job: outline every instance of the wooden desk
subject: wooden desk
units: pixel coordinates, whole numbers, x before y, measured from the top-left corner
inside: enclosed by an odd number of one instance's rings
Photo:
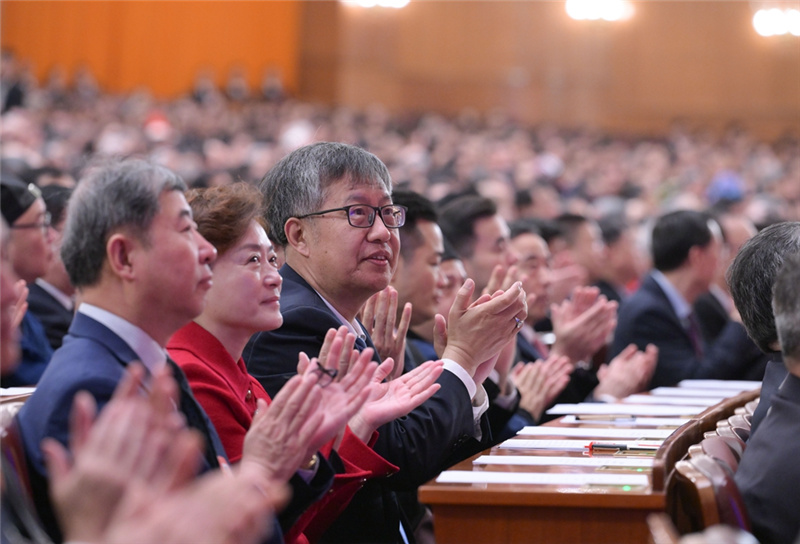
[[[434,513],[437,544],[531,543],[570,544],[589,542],[593,544],[647,543],[649,532],[646,519],[651,512],[664,512],[666,505],[664,483],[675,462],[684,456],[690,445],[697,442],[714,417],[720,419],[759,395],[757,390],[730,398],[690,419],[667,439],[657,453],[648,485],[639,488],[535,485],[493,484],[444,484],[431,482],[420,488],[419,497],[422,502],[431,505]],[[500,470],[504,472],[593,472],[598,469],[590,467],[560,466],[473,465],[476,456],[456,465],[451,469],[473,471]],[[485,452],[494,455],[514,455],[583,456],[578,452],[566,452],[492,449]],[[577,426],[563,424],[561,418],[546,424],[553,428],[552,439],[565,438],[557,432],[559,428]],[[620,473],[632,474],[629,470]]]

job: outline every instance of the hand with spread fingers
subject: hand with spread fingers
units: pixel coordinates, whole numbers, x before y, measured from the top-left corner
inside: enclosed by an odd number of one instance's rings
[[[411,318],[412,308],[410,302],[404,305],[400,321],[396,323],[398,303],[398,294],[395,288],[389,286],[368,299],[361,311],[361,319],[382,361],[390,357],[395,361],[395,366],[387,379],[395,379],[403,372],[405,353],[405,341]]]
[[[436,381],[442,372],[444,363],[440,360],[426,362],[396,379],[388,381],[384,380],[391,369],[391,362],[387,360],[379,366],[369,386],[370,396],[356,416],[352,418],[349,424],[351,431],[359,437],[362,441],[366,441],[378,427],[407,414],[427,400],[441,387]]]

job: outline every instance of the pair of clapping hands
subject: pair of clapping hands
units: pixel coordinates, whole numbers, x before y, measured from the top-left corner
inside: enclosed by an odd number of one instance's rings
[[[258,408],[244,441],[242,465],[255,465],[263,470],[270,478],[285,482],[301,467],[309,465],[308,461],[324,446],[333,440],[335,448],[347,427],[364,442],[368,442],[374,431],[382,425],[408,413],[435,393],[440,386],[435,383],[442,371],[442,361],[429,361],[411,372],[395,379],[386,380],[396,364],[390,357],[379,365],[372,361],[373,350],[368,348],[359,353],[354,347],[355,337],[345,326],[328,331],[318,357],[310,358],[304,353],[300,354],[297,375],[288,381],[268,406],[264,400],[259,400]]]
[[[459,290],[447,318],[437,313],[434,323],[434,341],[435,349],[442,359],[451,359],[465,369],[477,384],[481,384],[493,369],[502,348],[515,338],[518,326],[527,316],[527,296],[520,281],[514,281],[505,286],[485,290],[475,301],[471,302],[475,288],[474,280],[467,279]],[[398,362],[391,375],[396,376],[402,374],[406,335],[410,321],[412,309],[410,303],[406,303],[395,327],[398,304],[396,290],[390,286],[369,299],[362,310],[361,317],[381,357],[390,357]]]
[[[259,542],[271,529],[272,512],[283,507],[288,498],[286,485],[265,477],[263,472],[243,468],[227,473],[216,471],[195,478],[202,456],[202,438],[197,432],[186,428],[183,417],[173,409],[178,400],[177,386],[167,367],[154,374],[146,396],[141,394],[145,371],[139,364],[132,364],[110,400],[97,418],[94,397],[82,391],[75,396],[70,423],[69,453],[59,441],[48,438],[42,444],[50,479],[50,494],[66,540],[103,544],[154,542],[169,544],[204,542],[242,544]]]

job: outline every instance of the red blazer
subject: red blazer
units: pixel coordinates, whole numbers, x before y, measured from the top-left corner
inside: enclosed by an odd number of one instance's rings
[[[241,458],[245,434],[249,428],[259,399],[271,400],[259,382],[247,372],[243,358],[235,361],[215,337],[195,322],[191,322],[175,333],[167,344],[169,354],[185,373],[196,399],[205,410],[217,431],[231,463],[238,462]],[[367,479],[385,477],[394,473],[399,469],[370,449],[377,437],[377,432],[366,445],[347,428],[337,452],[341,462],[330,491],[303,514],[286,536],[286,542],[304,543],[317,540],[338,516]],[[331,460],[331,444],[321,452]],[[331,462],[335,468],[339,463]]]

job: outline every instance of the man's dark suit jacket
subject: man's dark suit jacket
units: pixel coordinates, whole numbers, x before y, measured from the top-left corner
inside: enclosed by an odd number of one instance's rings
[[[67,333],[73,318],[74,312],[64,307],[60,302],[44,289],[35,283],[29,285],[28,305],[30,311],[37,316],[44,327],[47,338],[51,346],[54,350],[59,348],[62,344],[63,338]]]
[[[651,388],[659,386],[672,386],[685,379],[739,379],[747,374],[750,368],[762,355],[748,337],[743,325],[732,321],[725,326],[715,342],[705,347],[703,358],[697,358],[691,338],[675,312],[667,297],[652,275],[648,275],[637,292],[622,304],[618,314],[618,322],[609,358],[613,358],[631,343],[643,350],[650,342],[659,348],[658,364],[650,384]]]
[[[713,344],[730,320],[728,312],[716,296],[709,291],[699,296],[693,306],[701,331],[704,344],[709,345]],[[759,381],[763,379],[766,366],[770,358],[768,354],[761,354],[746,370],[739,379]],[[757,347],[753,342],[753,346],[748,349],[748,353],[753,353],[755,357]]]
[[[481,418],[482,441],[474,439],[474,422],[471,402],[464,384],[452,373],[445,371],[436,382],[442,386],[434,396],[410,413],[379,428],[379,436],[373,448],[377,453],[400,468],[399,472],[386,480],[369,480],[322,540],[329,542],[396,542],[399,535],[397,529],[401,514],[397,506],[396,491],[413,490],[453,464],[488,447],[492,437],[485,417]],[[280,269],[283,280],[281,299],[283,325],[276,330],[258,333],[250,341],[243,354],[249,372],[259,380],[271,396],[275,395],[290,377],[295,375],[299,352],[304,351],[309,357],[318,355],[328,329],[341,327],[341,322],[309,284],[287,264]],[[371,339],[367,336],[367,346],[373,347]],[[412,537],[410,528],[406,525],[408,538]]]
[[[600,294],[605,296],[609,301],[615,301],[619,304],[621,304],[625,297],[621,291],[616,287],[609,282],[605,280],[599,280],[592,284],[600,290]]]
[[[126,342],[101,323],[81,313],[77,313],[61,348],[56,351],[34,393],[17,415],[37,508],[48,532],[57,543],[62,540],[47,493],[46,467],[40,445],[44,437],[53,437],[68,447],[69,422],[74,396],[80,391],[87,391],[93,395],[100,410],[110,400],[128,365],[139,358]],[[186,385],[181,391],[180,410],[186,416],[187,424],[201,432],[205,439],[205,469],[219,467],[218,456],[226,458],[224,449],[212,424],[191,393],[180,369],[174,365],[177,383]],[[312,502],[329,487],[332,480],[332,469],[325,462],[312,484],[306,484],[298,475],[292,478],[293,495],[288,514],[295,519]],[[283,541],[278,529],[276,541]]]
[[[756,430],[764,419],[769,409],[773,397],[787,376],[788,372],[780,353],[771,353],[771,359],[767,364],[762,383],[759,402],[752,417],[751,423],[750,440],[754,435]]]
[[[752,522],[752,533],[763,544],[794,542],[800,531],[800,464],[797,459],[800,446],[800,378],[790,373],[772,399],[771,407],[758,432],[749,441],[735,476],[736,484],[741,492]]]

